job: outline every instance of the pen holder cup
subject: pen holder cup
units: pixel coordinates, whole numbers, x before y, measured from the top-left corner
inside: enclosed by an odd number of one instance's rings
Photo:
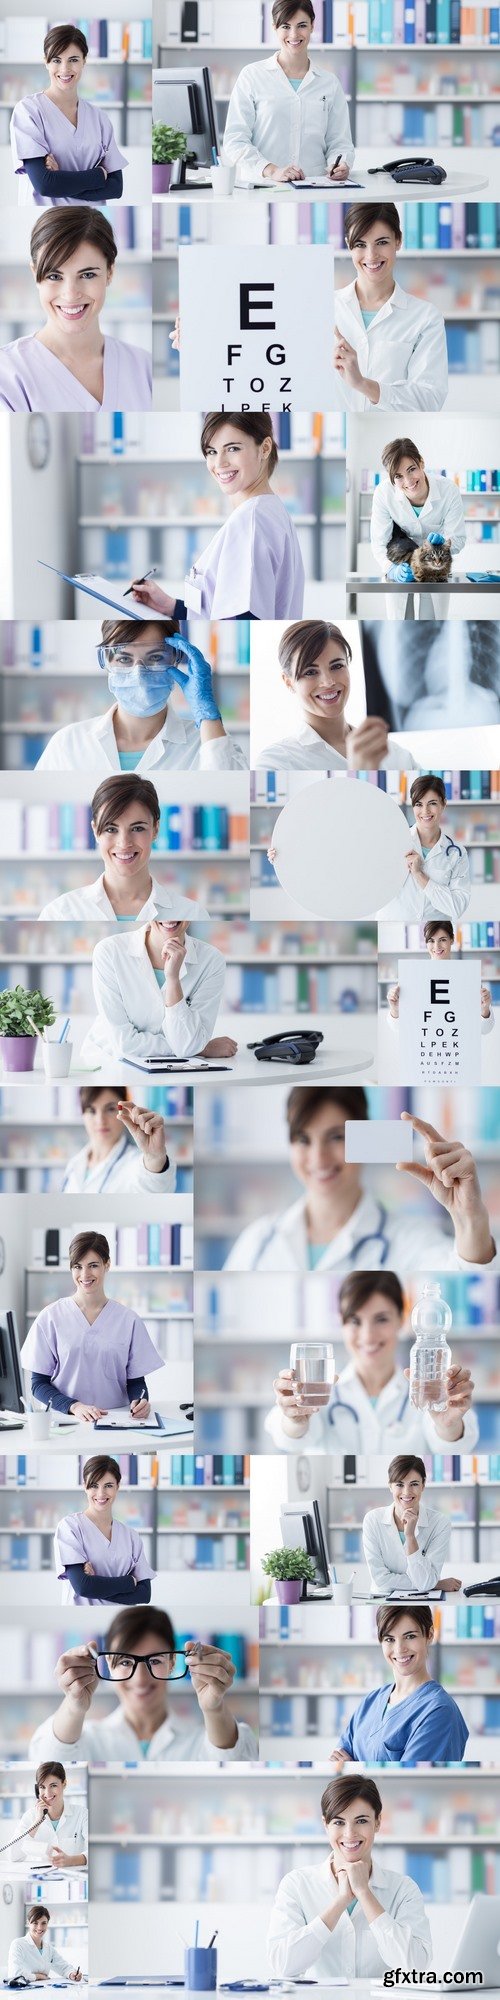
[[[210,170],[210,176],[212,187],[214,194],[223,197],[227,197],[233,194],[235,184],[236,168],[231,166],[227,166],[221,165],[213,165]]]
[[[217,1950],[213,1947],[194,1947],[186,1949],[185,1958],[185,1985],[188,1990],[195,1992],[202,1992],[215,1991],[217,1986]]]
[[[68,1041],[62,1043],[46,1041],[42,1041],[42,1056],[44,1069],[46,1077],[51,1079],[68,1077],[70,1071],[73,1049],[73,1044]]]

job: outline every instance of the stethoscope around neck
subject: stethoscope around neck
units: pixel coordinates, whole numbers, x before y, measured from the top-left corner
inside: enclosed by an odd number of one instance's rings
[[[115,1167],[122,1158],[129,1147],[130,1141],[126,1132],[122,1137],[119,1150],[106,1169],[98,1190],[99,1193],[102,1193],[113,1173]],[[69,1169],[66,1172],[61,1188],[61,1193],[64,1193],[67,1189],[70,1176]]]
[[[353,1245],[350,1257],[350,1268],[355,1269],[361,1252],[365,1251],[368,1244],[372,1243],[377,1246],[377,1261],[369,1266],[364,1264],[362,1268],[380,1269],[385,1267],[390,1251],[390,1244],[387,1230],[388,1214],[385,1205],[380,1202],[377,1204],[378,1218],[378,1227],[368,1232]],[[274,1240],[278,1232],[274,1224],[271,1224],[262,1239],[249,1266],[250,1271],[256,1270],[260,1267],[261,1259]]]

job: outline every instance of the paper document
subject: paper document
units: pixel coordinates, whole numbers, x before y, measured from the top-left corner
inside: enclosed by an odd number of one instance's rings
[[[72,575],[61,571],[55,566],[38,559],[40,565],[47,568],[84,593],[104,603],[111,608],[137,621],[144,620],[144,606],[136,604],[132,596],[126,594],[128,585],[122,587],[113,581],[92,573],[76,573]],[[162,614],[155,611],[155,620],[162,620]]]

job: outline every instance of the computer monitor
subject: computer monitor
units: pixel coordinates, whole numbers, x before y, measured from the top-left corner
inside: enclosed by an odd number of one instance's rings
[[[0,1412],[12,1412],[23,1415],[22,1379],[19,1356],[19,1346],[15,1314],[8,1310],[0,1313]]]
[[[301,1547],[312,1556],[315,1566],[315,1582],[305,1589],[313,1594],[319,1593],[331,1595],[331,1584],[326,1537],[318,1499],[306,1504],[302,1501],[284,1503],[280,1510],[281,1527],[284,1547]]]
[[[208,169],[213,164],[213,153],[220,154],[220,138],[210,69],[205,64],[188,68],[169,68],[153,71],[153,123],[160,122],[183,132],[188,140],[188,158],[174,163],[171,186],[186,186],[186,170]]]

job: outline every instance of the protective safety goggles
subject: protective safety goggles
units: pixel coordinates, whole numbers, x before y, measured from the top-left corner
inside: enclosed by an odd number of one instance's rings
[[[135,667],[140,667],[150,672],[163,672],[175,663],[177,658],[176,651],[166,639],[161,650],[154,649],[143,654],[132,653],[122,646],[116,647],[99,644],[96,649],[99,666],[102,671],[109,672],[112,667],[117,668],[122,672],[132,671]]]

